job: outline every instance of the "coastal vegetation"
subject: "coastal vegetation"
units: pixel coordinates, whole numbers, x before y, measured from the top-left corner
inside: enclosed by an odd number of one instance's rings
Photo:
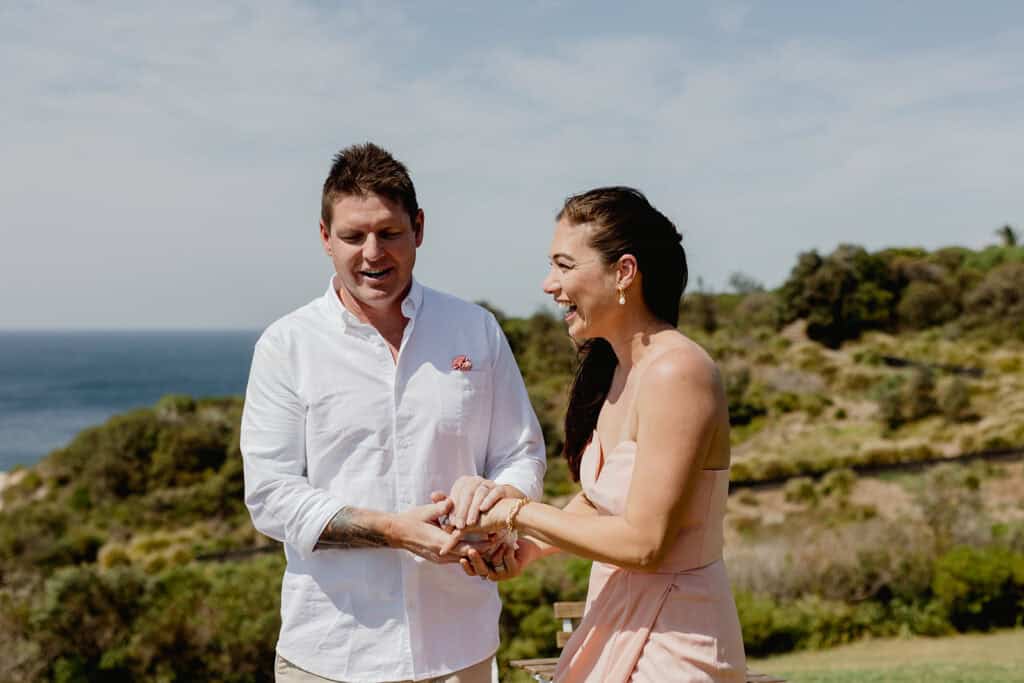
[[[681,303],[681,328],[711,352],[723,369],[733,430],[733,484],[726,522],[728,563],[749,653],[758,656],[835,646],[867,637],[937,636],[1021,625],[1024,615],[1024,464],[1012,454],[1024,444],[1024,252],[1011,228],[1001,244],[981,249],[890,249],[875,253],[847,244],[829,254],[803,253],[783,286],[770,292],[742,273],[732,277],[730,292],[693,291]],[[35,466],[10,473],[0,494],[0,674],[1,681],[262,681],[271,679],[283,558],[278,545],[253,531],[243,503],[239,426],[241,399],[167,396],[154,406],[123,414],[83,432]],[[547,312],[515,319],[493,309],[510,341],[544,431],[550,461],[544,496],[561,503],[577,490],[562,459],[562,419],[576,355],[560,321]],[[500,661],[556,654],[552,602],[584,598],[589,562],[553,556],[499,587],[504,603]]]

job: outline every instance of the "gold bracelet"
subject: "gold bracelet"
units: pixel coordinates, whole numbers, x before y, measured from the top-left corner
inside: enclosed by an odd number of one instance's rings
[[[516,519],[522,508],[531,501],[527,496],[526,498],[517,499],[513,506],[509,511],[506,521],[506,532],[511,535],[516,533]]]

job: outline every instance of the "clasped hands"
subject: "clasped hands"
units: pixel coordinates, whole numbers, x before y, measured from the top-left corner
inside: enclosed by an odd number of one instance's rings
[[[466,574],[497,581],[515,577],[521,568],[514,539],[508,538],[505,527],[508,514],[514,502],[507,487],[478,476],[462,476],[454,483],[449,493],[435,492],[431,496],[432,504],[419,509],[427,513],[423,521],[437,528],[431,534],[433,552],[428,553],[413,551],[429,560],[442,563],[459,562]]]

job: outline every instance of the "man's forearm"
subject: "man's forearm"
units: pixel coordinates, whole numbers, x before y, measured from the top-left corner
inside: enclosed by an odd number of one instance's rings
[[[323,530],[314,550],[391,547],[390,535],[391,517],[384,513],[345,506],[339,510]]]

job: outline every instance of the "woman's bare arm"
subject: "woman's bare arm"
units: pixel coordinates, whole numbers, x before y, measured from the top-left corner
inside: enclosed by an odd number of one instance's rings
[[[518,512],[517,525],[521,532],[550,546],[585,557],[636,570],[655,570],[680,529],[682,513],[714,437],[726,414],[725,398],[717,370],[709,358],[695,350],[683,349],[660,356],[647,370],[637,396],[637,452],[624,515],[616,516],[588,514],[575,508],[562,510],[543,504],[531,503]],[[504,501],[485,517],[484,524],[502,522],[513,501]]]

